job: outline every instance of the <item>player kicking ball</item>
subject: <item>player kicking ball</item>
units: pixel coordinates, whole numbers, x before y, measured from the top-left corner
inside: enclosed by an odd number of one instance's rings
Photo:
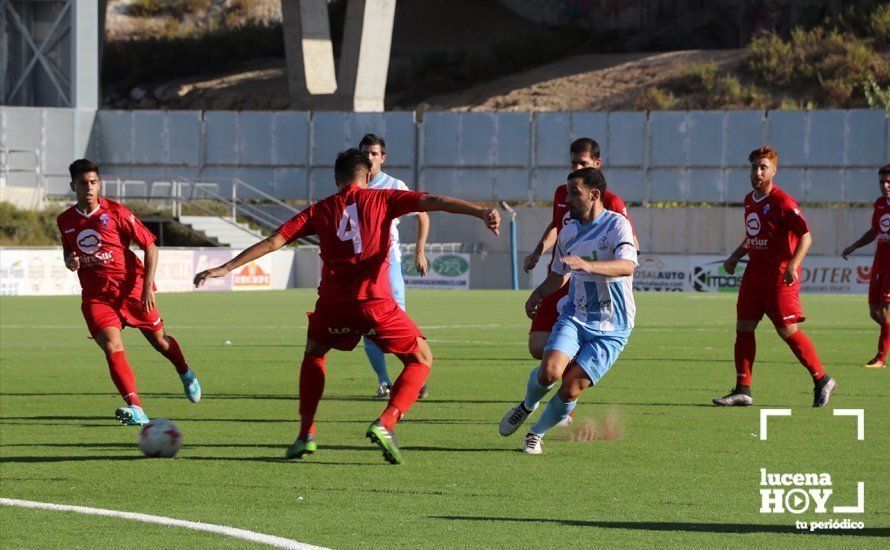
[[[799,328],[797,324],[804,321],[799,295],[801,265],[812,243],[810,232],[797,204],[792,197],[772,183],[777,170],[778,154],[767,145],[751,152],[749,156],[752,191],[744,198],[745,239],[723,264],[727,273],[733,274],[740,259],[747,254],[749,258],[738,293],[736,335],[734,354],[737,379],[735,388],[727,395],[712,400],[716,406],[749,406],[754,403],[751,393],[752,373],[755,356],[755,329],[764,315],[770,319],[779,335],[810,374],[814,384],[813,407],[824,407],[838,384],[825,373],[812,341]]]
[[[604,209],[603,202],[607,181],[597,168],[584,168],[570,173],[567,179],[568,192],[566,202],[570,209],[571,219],[559,233],[556,250],[548,277],[531,295],[525,305],[530,316],[546,297],[557,291],[568,281],[568,293],[558,304],[559,315],[546,344],[540,366],[531,371],[524,400],[507,412],[500,422],[499,431],[502,436],[509,436],[519,428],[568,369],[557,393],[548,403],[539,419],[525,436],[523,451],[528,454],[542,454],[542,437],[548,430],[565,420],[573,410],[582,391],[599,381],[614,364],[627,342],[634,324],[635,306],[632,291],[632,275],[637,265],[637,252],[630,223],[624,215]]]
[[[326,356],[331,349],[353,351],[363,335],[369,338],[384,352],[394,354],[405,366],[392,387],[388,403],[381,416],[370,424],[365,436],[382,449],[384,459],[393,464],[404,463],[394,436],[395,425],[417,400],[432,366],[432,353],[421,331],[393,299],[389,281],[390,228],[393,220],[412,212],[442,211],[478,217],[497,235],[500,221],[498,212],[456,198],[431,196],[424,193],[389,189],[369,190],[371,163],[366,155],[356,148],[339,153],[333,169],[338,192],[309,207],[284,224],[268,238],[252,246],[224,265],[198,273],[194,284],[199,287],[205,279],[219,277],[296,239],[312,235],[318,236],[323,269],[315,310],[309,315],[306,347],[300,370],[299,393],[300,428],[296,441],[286,451],[286,458],[300,458],[317,450],[314,418],[325,386]]]
[[[100,197],[101,185],[98,166],[89,160],[79,159],[70,164],[71,188],[76,193],[77,203],[57,217],[66,268],[77,272],[82,288],[82,311],[91,336],[105,353],[111,377],[127,406],[116,409],[116,416],[121,423],[129,425],[143,425],[149,421],[136,390],[135,377],[126,357],[120,331],[126,326],[137,327],[151,345],[173,364],[182,382],[187,399],[196,404],[201,398],[200,384],[186,361],[176,340],[165,333],[162,320],[155,306],[154,281],[158,258],[154,235],[122,204]],[[129,247],[132,242],[136,244],[146,253],[144,265]]]

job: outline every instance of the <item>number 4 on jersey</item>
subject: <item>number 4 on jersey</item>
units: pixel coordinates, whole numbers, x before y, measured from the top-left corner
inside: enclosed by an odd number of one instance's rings
[[[355,255],[362,253],[362,240],[360,230],[359,218],[356,204],[351,204],[346,207],[342,215],[340,223],[338,228],[337,235],[343,241],[352,241]]]

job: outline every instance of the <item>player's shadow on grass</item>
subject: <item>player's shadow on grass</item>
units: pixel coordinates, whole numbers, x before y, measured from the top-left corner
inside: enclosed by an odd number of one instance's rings
[[[431,516],[432,519],[441,519],[451,521],[545,523],[568,526],[612,529],[675,532],[752,534],[763,533],[826,535],[880,537],[890,536],[890,528],[871,528],[840,530],[820,530],[812,532],[797,529],[791,525],[766,525],[730,523],[655,522],[637,521],[606,521],[536,518],[516,518],[473,516]]]
[[[147,458],[138,454],[124,456],[120,455],[84,455],[62,456],[26,456],[0,457],[0,463],[52,463],[122,461],[144,461],[163,460]],[[257,457],[241,456],[237,457],[215,456],[190,456],[182,452],[177,458],[170,460],[199,461],[237,462],[257,462],[291,464],[299,461],[289,460],[282,457],[265,456]],[[383,462],[368,461],[370,462],[314,462],[320,465],[367,466],[386,466]],[[368,448],[375,451],[379,454],[379,449]]]

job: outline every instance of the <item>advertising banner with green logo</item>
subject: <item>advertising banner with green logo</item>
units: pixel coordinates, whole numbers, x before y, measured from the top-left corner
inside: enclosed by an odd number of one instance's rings
[[[465,290],[469,289],[471,255],[462,253],[444,253],[428,252],[426,255],[429,267],[426,277],[421,277],[414,267],[414,254],[405,254],[402,258],[402,270],[406,286],[413,288],[431,288],[460,289]]]
[[[639,260],[639,266],[635,272],[633,284],[635,291],[664,291],[737,292],[748,261],[742,259],[733,274],[727,273],[723,267],[725,257],[709,255],[642,255]],[[801,291],[805,293],[824,293],[865,294],[868,289],[872,258],[868,256],[856,256],[847,261],[839,257],[827,256],[810,256],[805,259],[801,275]]]

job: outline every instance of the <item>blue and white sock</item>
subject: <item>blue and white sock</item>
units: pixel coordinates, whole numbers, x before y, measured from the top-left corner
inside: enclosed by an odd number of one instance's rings
[[[378,380],[378,384],[387,383],[391,388],[392,384],[387,371],[386,360],[383,352],[370,338],[364,338],[364,344],[365,352],[373,369],[377,375]]]
[[[542,436],[550,429],[558,424],[567,417],[577,404],[577,400],[567,403],[562,401],[557,393],[548,403],[538,421],[531,427],[530,432],[540,436]]]
[[[537,407],[541,399],[553,388],[555,384],[545,387],[539,383],[537,378],[540,367],[532,369],[527,385],[526,395],[524,399],[524,407],[529,411],[534,411]]]

